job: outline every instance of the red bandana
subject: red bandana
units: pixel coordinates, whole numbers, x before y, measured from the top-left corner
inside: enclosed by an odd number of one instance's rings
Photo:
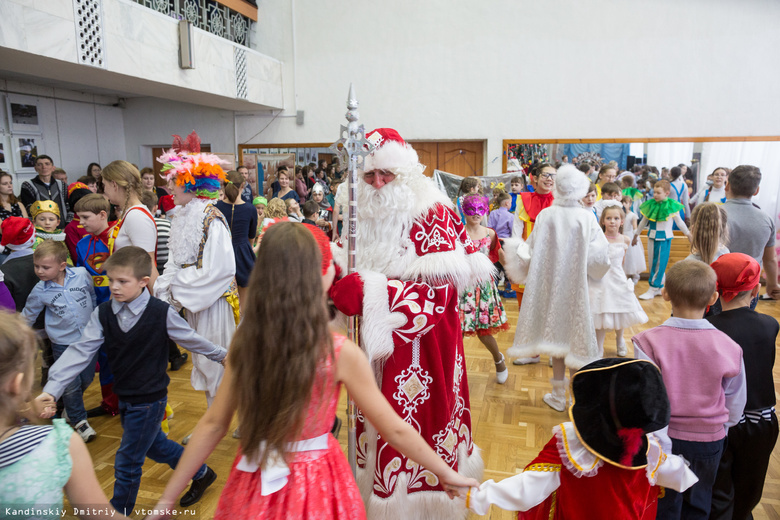
[[[717,286],[721,297],[725,302],[729,302],[741,292],[751,290],[759,284],[760,280],[761,267],[756,260],[746,254],[738,253],[731,253],[720,256],[711,266],[717,274]]]
[[[535,222],[539,212],[548,207],[552,204],[554,198],[552,192],[544,195],[539,194],[536,192],[524,192],[520,194],[525,212],[529,215],[531,222]]]

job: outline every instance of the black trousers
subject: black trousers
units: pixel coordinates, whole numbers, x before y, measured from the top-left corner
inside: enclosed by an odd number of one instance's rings
[[[766,475],[771,454],[778,437],[778,421],[774,412],[769,420],[762,420],[757,423],[747,420],[730,428],[713,489],[710,519],[727,520],[753,519],[752,512],[761,499]]]
[[[176,359],[182,355],[178,347],[175,342],[169,339],[168,348],[169,346],[169,355],[168,357],[170,362]]]

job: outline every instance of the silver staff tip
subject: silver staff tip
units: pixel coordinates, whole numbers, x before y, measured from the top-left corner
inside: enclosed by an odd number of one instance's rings
[[[355,93],[354,84],[350,83],[348,98],[347,103],[348,108],[356,108],[358,107],[358,103],[357,98]]]

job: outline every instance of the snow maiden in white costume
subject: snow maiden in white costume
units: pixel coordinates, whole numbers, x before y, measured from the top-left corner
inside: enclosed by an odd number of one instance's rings
[[[470,404],[458,307],[459,293],[466,287],[491,279],[494,268],[468,236],[450,201],[424,174],[416,153],[393,129],[378,129],[366,136],[377,148],[366,158],[365,171],[358,182],[357,273],[335,282],[330,294],[337,308],[348,315],[361,314],[360,340],[375,370],[381,391],[399,415],[412,425],[441,458],[462,475],[480,479],[482,463],[478,448],[472,443]],[[414,463],[392,448],[358,413],[357,480],[370,520],[465,518],[463,504],[449,499],[434,474]],[[345,273],[346,249],[334,247],[334,259]]]
[[[157,297],[172,304],[178,310],[184,309],[187,321],[196,332],[219,346],[229,347],[238,319],[238,302],[235,280],[235,261],[232,252],[230,232],[223,215],[213,204],[218,195],[219,186],[225,175],[217,156],[200,153],[200,141],[194,133],[188,137],[184,150],[178,135],[173,149],[159,158],[172,189],[176,204],[182,206],[172,220],[169,244],[170,255],[163,274],[157,279],[154,289]],[[224,366],[193,352],[191,382],[194,389],[205,391],[208,404],[212,403],[224,371]]]
[[[511,357],[523,358],[546,354],[553,358],[552,393],[544,395],[544,402],[558,411],[564,411],[566,390],[565,367],[573,371],[599,358],[594,326],[589,305],[588,276],[599,279],[605,275],[609,268],[608,243],[592,213],[582,208],[580,201],[588,192],[590,181],[573,165],[564,165],[557,172],[554,203],[539,213],[534,228],[526,242],[519,239],[506,239],[504,243],[506,273],[513,282],[526,284],[524,302],[520,309],[514,342],[507,352]]]

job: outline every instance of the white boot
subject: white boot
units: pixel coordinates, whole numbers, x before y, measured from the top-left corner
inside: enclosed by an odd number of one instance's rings
[[[623,338],[623,329],[617,329],[616,332],[616,346],[617,356],[621,357],[625,357],[627,354],[627,349],[626,344]]]
[[[527,357],[514,359],[512,363],[515,365],[519,365],[536,364],[540,362],[540,356],[536,355],[538,356],[531,357]]]
[[[546,404],[555,410],[561,412],[565,411],[567,402],[566,401],[566,388],[568,381],[567,379],[561,380],[551,379],[550,381],[552,385],[552,392],[544,395],[543,400]]]

